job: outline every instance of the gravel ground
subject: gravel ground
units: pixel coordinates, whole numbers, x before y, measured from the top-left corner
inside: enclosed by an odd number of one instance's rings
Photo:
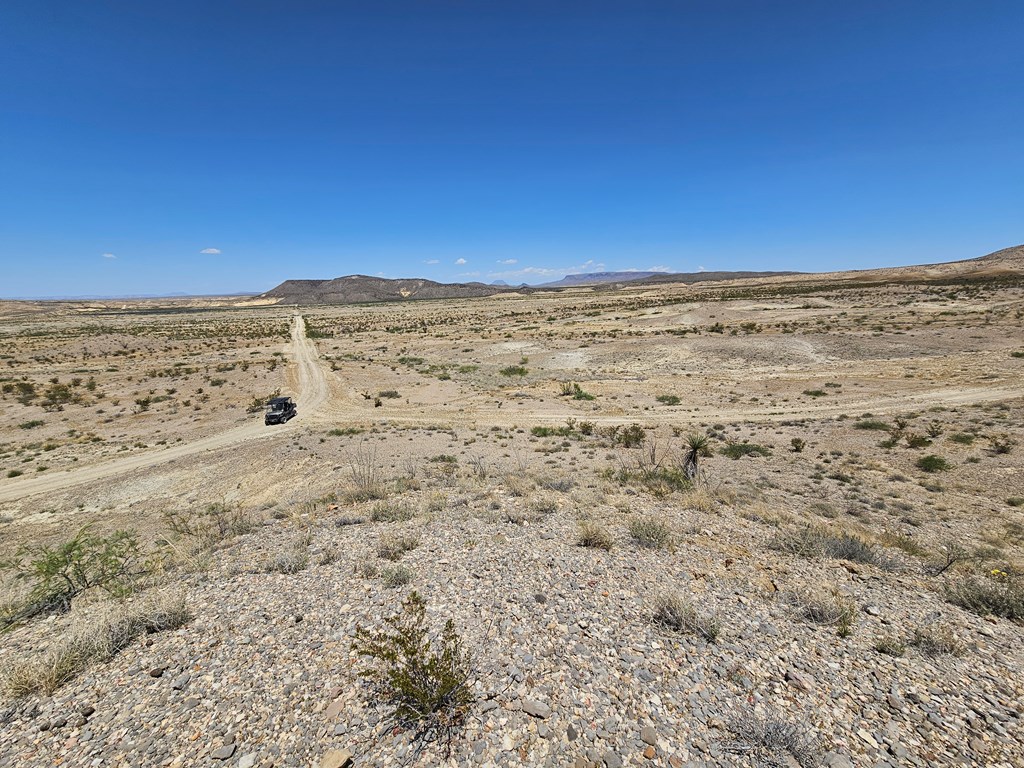
[[[355,765],[400,765],[417,761],[408,737],[381,728],[386,711],[373,703],[354,672],[360,663],[350,648],[357,624],[376,626],[413,587],[425,597],[434,628],[450,616],[474,657],[477,703],[448,760],[436,745],[418,755],[418,764],[585,766],[751,766],[766,763],[741,749],[728,725],[766,715],[805,728],[819,739],[824,766],[1012,766],[1024,764],[1021,627],[1001,619],[986,620],[945,603],[936,585],[909,557],[887,570],[858,563],[789,557],[767,548],[773,526],[739,517],[727,496],[701,503],[688,497],[606,496],[598,486],[517,497],[482,480],[477,486],[430,490],[444,495],[444,508],[403,523],[335,524],[340,515],[367,514],[373,508],[308,509],[226,542],[214,552],[207,570],[169,577],[171,589],[182,590],[195,618],[181,629],[145,637],[50,696],[5,702],[0,709],[0,764],[23,766],[298,766],[330,764],[332,750],[351,750]],[[783,594],[810,586],[831,586],[856,603],[858,615],[851,636],[798,619]],[[717,614],[723,628],[716,643],[662,629],[651,621],[656,595],[671,590],[687,594],[699,611]],[[912,647],[899,659],[872,649],[881,636],[949,622],[965,649],[960,655],[926,656]],[[359,575],[367,563],[377,563],[376,542],[399,532],[418,536],[420,544],[400,560],[415,573],[411,585],[390,589],[380,577]],[[6,637],[3,660],[43,647],[74,619],[57,617],[19,628]],[[628,522],[638,512],[670,523],[677,537],[671,549],[641,549],[628,536]],[[602,522],[616,537],[611,552],[575,545],[581,515]],[[266,564],[308,542],[310,566],[296,573],[266,573]],[[427,489],[406,494],[416,508],[427,503]],[[780,765],[801,765],[790,755]]]

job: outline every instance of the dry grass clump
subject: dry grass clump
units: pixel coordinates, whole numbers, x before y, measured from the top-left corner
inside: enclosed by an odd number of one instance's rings
[[[179,537],[187,538],[199,544],[202,548],[211,549],[235,537],[249,533],[259,527],[260,521],[251,512],[223,503],[215,503],[206,506],[203,510],[172,511],[165,513],[164,520],[170,530]]]
[[[994,615],[1020,622],[1024,620],[1024,577],[995,569],[986,576],[968,576],[947,587],[946,596],[948,601],[980,615]]]
[[[894,635],[888,634],[879,638],[873,645],[874,650],[885,655],[896,657],[902,657],[906,651],[906,643],[900,638]]]
[[[953,655],[958,655],[963,652],[964,646],[956,637],[951,627],[944,625],[932,626],[928,626],[915,628],[909,644],[928,656]]]
[[[579,522],[579,531],[577,539],[577,545],[581,547],[586,547],[599,549],[610,551],[614,545],[614,538],[610,531],[599,523],[589,520],[584,520]]]
[[[825,626],[835,626],[840,637],[850,635],[857,616],[856,604],[833,588],[827,591],[805,590],[791,592],[783,596],[785,602],[791,606],[799,618]]]
[[[522,474],[510,473],[503,478],[503,485],[507,493],[514,497],[526,497],[536,486],[534,480]]]
[[[264,562],[262,570],[269,573],[295,574],[307,568],[310,560],[308,549],[312,539],[308,534],[294,539]]]
[[[708,642],[712,643],[716,641],[721,631],[721,623],[717,615],[699,613],[690,602],[675,593],[660,595],[656,600],[655,607],[652,618],[654,623],[676,632],[698,635]]]
[[[176,629],[187,623],[192,617],[182,597],[160,594],[141,600],[134,604],[118,604],[102,607],[95,607],[70,631],[39,657],[14,660],[3,675],[3,687],[10,696],[19,697],[38,692],[50,694],[95,662],[107,661],[141,635]]]
[[[653,549],[663,549],[671,546],[673,539],[673,532],[668,523],[663,520],[649,517],[637,517],[629,522],[629,532],[632,539],[641,547]]]
[[[556,498],[549,494],[538,494],[531,497],[528,505],[531,511],[539,515],[552,514],[558,510],[558,503]]]
[[[857,536],[846,532],[833,532],[819,526],[806,526],[796,530],[781,530],[771,539],[770,546],[776,550],[809,558],[826,557],[874,565],[887,569],[895,568],[896,564],[880,547]]]
[[[405,522],[415,518],[415,511],[411,505],[402,501],[379,501],[372,508],[370,518],[372,522]]]
[[[412,582],[415,574],[411,568],[403,565],[396,565],[382,569],[380,575],[386,587],[395,588],[406,585]]]
[[[727,751],[751,756],[757,765],[769,767],[796,765],[800,768],[817,768],[822,765],[822,759],[820,742],[806,724],[789,722],[770,712],[763,714],[751,712],[746,716],[732,720],[726,726],[735,738],[723,746]]]
[[[382,537],[377,546],[377,553],[380,558],[391,561],[398,561],[405,553],[414,549],[419,545],[419,539],[414,536],[404,535],[402,536],[392,536]]]

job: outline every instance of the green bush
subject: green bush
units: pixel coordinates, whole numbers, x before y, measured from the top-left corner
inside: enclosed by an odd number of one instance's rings
[[[511,365],[513,366],[508,366],[500,370],[501,375],[509,377],[515,376],[524,377],[528,374],[528,369],[520,365]]]
[[[655,397],[658,402],[665,405],[672,406],[678,405],[682,402],[679,396],[672,394],[662,394]]]
[[[760,445],[744,442],[740,443],[731,443],[724,446],[719,450],[721,454],[735,460],[745,456],[771,456],[771,450]]]
[[[629,533],[633,540],[642,547],[653,549],[659,549],[667,547],[672,543],[672,531],[668,524],[663,521],[653,518],[643,517],[633,519],[629,525]]]
[[[439,636],[431,638],[426,619],[426,602],[414,590],[403,603],[401,612],[384,620],[384,629],[375,632],[358,625],[352,648],[361,657],[366,657],[370,663],[358,673],[368,684],[375,704],[384,703],[389,710],[386,720],[388,727],[412,731],[414,740],[426,743],[438,741],[450,755],[452,741],[464,726],[475,699],[471,689],[472,664],[451,619],[446,622]]]
[[[0,563],[0,568],[13,571],[16,579],[30,582],[30,589],[25,599],[0,618],[0,624],[9,624],[45,613],[67,611],[75,597],[89,590],[97,589],[115,597],[125,596],[134,590],[139,580],[151,573],[154,566],[153,560],[142,553],[136,535],[129,531],[119,530],[106,537],[93,534],[87,525],[70,539],[58,545],[32,544],[21,547],[12,559]]]
[[[986,577],[970,576],[965,578],[947,588],[946,595],[948,601],[982,616],[989,615],[999,616],[1016,621],[1024,621],[1024,579],[996,570]]]
[[[943,458],[933,454],[929,454],[918,459],[915,463],[918,468],[927,473],[932,473],[949,470],[950,464]]]
[[[864,419],[853,424],[854,429],[881,431],[888,431],[889,425],[883,421],[870,419]]]

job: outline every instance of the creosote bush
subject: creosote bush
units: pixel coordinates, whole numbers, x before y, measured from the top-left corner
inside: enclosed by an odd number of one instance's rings
[[[918,468],[927,473],[933,473],[948,470],[950,465],[944,458],[933,454],[929,454],[918,459],[915,463]]]
[[[390,711],[385,721],[388,727],[412,732],[419,751],[428,743],[437,741],[449,755],[452,742],[464,726],[475,699],[470,684],[473,666],[451,619],[446,622],[440,634],[432,638],[427,624],[425,600],[414,590],[403,602],[401,612],[384,619],[384,629],[375,632],[358,625],[352,648],[359,656],[368,658],[369,664],[359,672],[374,699],[387,705]]]
[[[260,524],[251,514],[239,508],[222,503],[208,504],[202,511],[175,511],[167,512],[164,517],[166,525],[174,534],[192,539],[207,548],[212,548],[229,539],[252,532]]]
[[[677,594],[672,593],[662,595],[657,598],[652,618],[654,623],[676,632],[691,634],[695,634],[712,643],[716,641],[721,631],[721,623],[717,616],[710,614],[703,614],[698,612],[693,605]]]

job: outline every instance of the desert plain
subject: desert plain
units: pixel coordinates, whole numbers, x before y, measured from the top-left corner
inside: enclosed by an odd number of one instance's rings
[[[623,284],[465,299],[327,306],[238,298],[0,303],[0,559],[4,560],[0,764],[16,766],[339,766],[343,765],[744,766],[1018,766],[1024,764],[1024,278],[1020,271],[805,276],[695,284]],[[390,719],[393,707],[361,673],[374,665],[355,645],[358,627],[379,628],[420,595],[435,648],[449,619],[462,644],[467,704],[423,738]],[[41,567],[77,536],[83,551],[121,544],[116,567],[40,603]],[[299,416],[283,425],[264,426],[261,403],[276,393],[295,398]]]

